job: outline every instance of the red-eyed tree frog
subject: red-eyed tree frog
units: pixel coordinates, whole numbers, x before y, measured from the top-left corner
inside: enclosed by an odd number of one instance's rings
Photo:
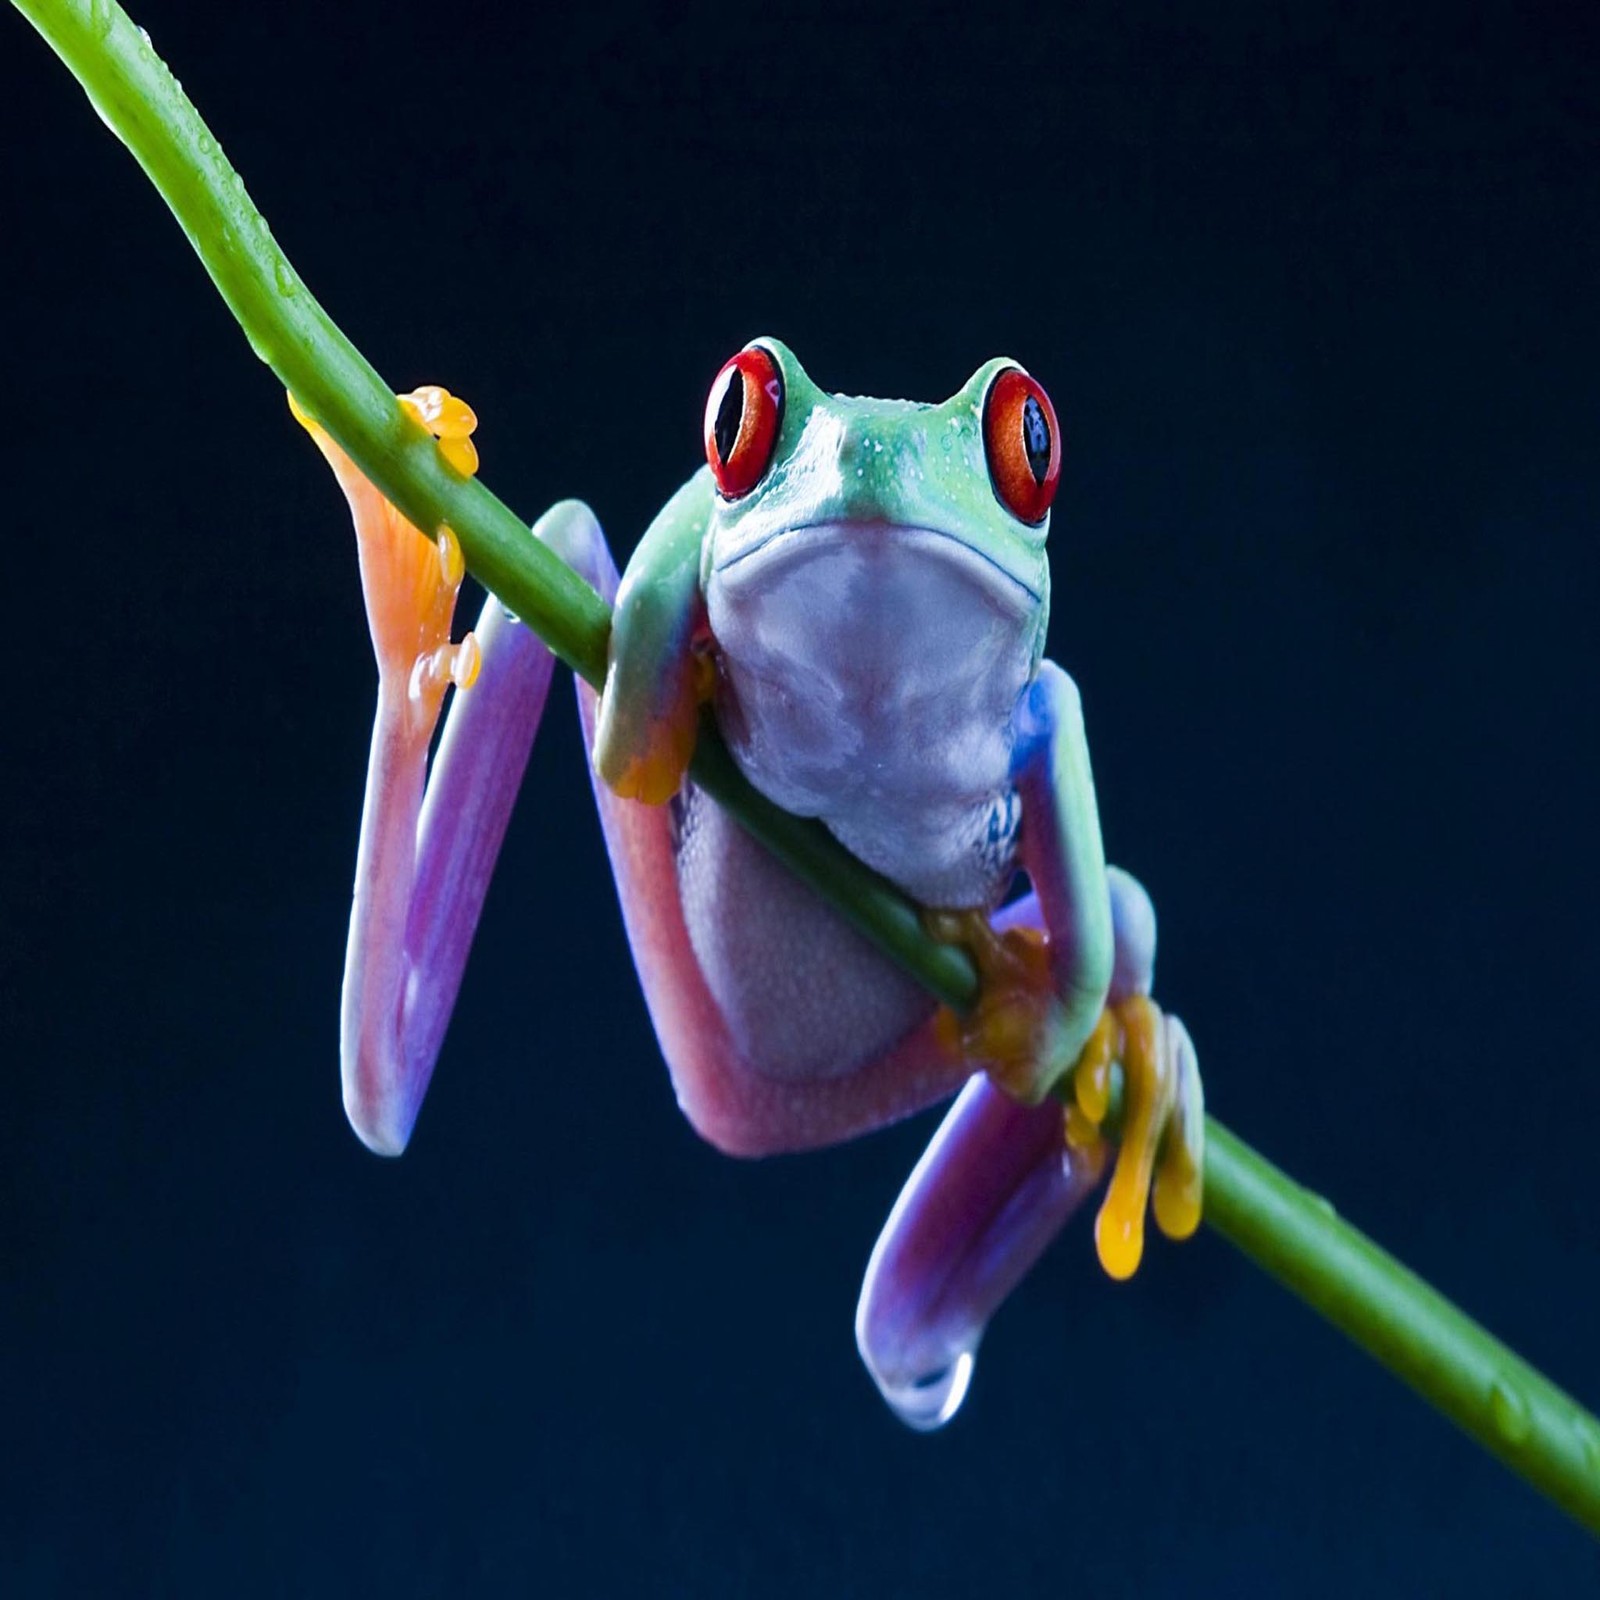
[[[1186,1030],[1150,1002],[1156,920],[1139,883],[1105,864],[1079,696],[1068,674],[1042,657],[1050,599],[1046,541],[1062,452],[1059,425],[1045,390],[1014,361],[990,360],[948,401],[935,405],[824,394],[781,342],[761,338],[730,359],[713,382],[703,421],[706,462],[656,516],[620,579],[595,515],[576,500],[555,505],[532,530],[615,606],[604,691],[577,684],[597,801],[635,962],[680,1105],[698,1132],[723,1151],[746,1156],[827,1146],[961,1092],[893,1210],[868,1269],[857,1317],[858,1346],[885,1399],[913,1427],[937,1427],[961,1404],[985,1322],[1104,1172],[1103,1118],[1119,1062],[1125,1087],[1120,1150],[1095,1235],[1105,1269],[1123,1278],[1137,1267],[1153,1176],[1156,1222],[1175,1238],[1197,1226],[1203,1118],[1198,1067]],[[449,634],[463,558],[448,528],[431,540],[404,521],[321,429],[304,417],[351,503],[380,681],[343,987],[342,1066],[346,1112],[363,1142],[388,1155],[404,1149],[428,1084],[552,675],[551,653],[490,596],[474,633],[454,645]],[[788,811],[819,819],[849,849],[930,909],[930,928],[973,951],[983,994],[974,1016],[957,1022],[685,778],[705,703],[752,785]],[[471,411],[432,387],[401,399],[462,473],[476,469]],[[427,751],[450,683],[458,687],[430,773]]]

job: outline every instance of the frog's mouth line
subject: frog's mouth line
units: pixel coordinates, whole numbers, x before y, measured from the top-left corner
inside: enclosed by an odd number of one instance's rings
[[[882,522],[845,522],[833,521],[778,527],[721,561],[713,570],[717,576],[728,577],[739,567],[738,581],[749,581],[757,575],[746,566],[752,562],[763,572],[834,549],[858,549],[888,542],[905,551],[920,547],[929,556],[951,567],[963,569],[977,585],[1002,604],[1023,614],[1040,604],[1040,596],[1035,588],[999,562],[955,534],[942,529]]]

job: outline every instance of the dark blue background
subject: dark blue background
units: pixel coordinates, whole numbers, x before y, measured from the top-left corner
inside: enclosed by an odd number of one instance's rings
[[[1163,923],[1160,993],[1191,1022],[1217,1112],[1587,1401],[1600,1401],[1600,1084],[1593,1053],[1599,871],[1591,775],[1600,669],[1600,27],[1571,6],[1361,16],[1344,6],[930,6],[891,18],[848,5],[523,8],[287,0],[252,8],[143,0],[139,16],[224,143],[305,279],[397,387],[442,380],[479,407],[485,480],[529,517],[559,495],[588,497],[623,553],[696,459],[704,387],[724,356],[757,332],[780,334],[827,388],[939,398],[994,352],[1022,358],[1053,391],[1069,440],[1056,524],[1053,650],[1084,687],[1109,850],[1153,886]],[[1574,1595],[1600,1578],[1585,1536],[1213,1237],[1157,1249],[1129,1288],[1102,1279],[1080,1221],[992,1329],[966,1415],[933,1440],[901,1431],[856,1363],[850,1321],[865,1255],[930,1120],[824,1155],[742,1166],[700,1145],[677,1115],[630,970],[565,694],[540,740],[437,1080],[409,1155],[385,1164],[347,1133],[337,1095],[336,1001],[373,680],[343,505],[152,192],[30,29],[0,16],[0,251],[8,710],[0,745],[0,1590],[6,1594],[1337,1595]]]

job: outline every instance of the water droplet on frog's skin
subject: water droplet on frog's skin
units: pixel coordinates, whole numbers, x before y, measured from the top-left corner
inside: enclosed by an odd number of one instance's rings
[[[147,30],[141,26],[137,26],[137,32],[141,40],[140,53],[144,56],[153,55],[153,43]]]
[[[1497,1432],[1508,1444],[1519,1445],[1526,1441],[1531,1431],[1531,1422],[1527,1403],[1523,1395],[1504,1378],[1495,1380],[1490,1397],[1491,1416]]]
[[[904,1383],[878,1383],[885,1401],[903,1423],[917,1431],[928,1432],[942,1427],[957,1413],[967,1394],[975,1365],[975,1355],[969,1351],[963,1351],[945,1368]]]
[[[286,260],[280,257],[274,261],[274,276],[279,293],[286,298],[292,297],[296,292],[296,281],[292,270]]]
[[[213,141],[209,135],[203,133],[198,137],[197,146],[201,155],[209,155],[213,148]]]

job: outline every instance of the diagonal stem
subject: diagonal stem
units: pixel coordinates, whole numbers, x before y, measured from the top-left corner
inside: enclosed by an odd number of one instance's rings
[[[403,415],[391,390],[304,287],[199,115],[150,44],[113,0],[12,0],[79,80],[102,119],[133,154],[168,204],[257,355],[413,523],[425,529],[448,523],[458,534],[471,571],[592,685],[603,682],[610,622],[606,604],[483,485],[451,471],[424,430]],[[1600,1535],[1600,1425],[1567,1395],[1211,1117],[1208,1124],[1204,1190],[1207,1223],[1591,1531]],[[695,778],[775,853],[941,1000],[965,1010],[976,996],[976,976],[965,954],[924,934],[915,905],[845,851],[819,824],[790,817],[750,787],[709,726],[691,769]]]

